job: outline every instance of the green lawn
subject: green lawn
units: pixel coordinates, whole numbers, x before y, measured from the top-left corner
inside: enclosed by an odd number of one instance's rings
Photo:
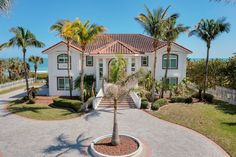
[[[12,103],[8,106],[8,110],[13,113],[24,117],[39,120],[58,120],[69,119],[74,118],[80,116],[80,113],[76,113],[66,109],[58,108],[54,108],[50,106],[41,104],[22,104]]]
[[[162,119],[175,123],[182,125],[197,131],[203,134],[208,137],[214,141],[227,151],[232,157],[236,157],[236,106],[226,104],[219,101],[213,105],[200,103],[192,104],[170,104],[156,112],[153,112],[154,115]]]

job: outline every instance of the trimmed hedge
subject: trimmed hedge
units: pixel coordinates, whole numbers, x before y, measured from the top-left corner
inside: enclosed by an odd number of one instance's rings
[[[148,107],[148,102],[146,98],[142,98],[141,101],[141,109],[147,109]]]
[[[179,97],[172,97],[170,101],[172,103],[192,103],[193,102],[192,97],[183,97],[177,96]]]
[[[212,94],[209,94],[207,92],[203,98],[205,100],[210,103],[213,103],[214,97]],[[196,93],[191,96],[194,98],[200,98],[199,95],[199,93]]]
[[[151,109],[156,111],[157,110],[161,107],[169,103],[167,101],[166,99],[160,99],[156,101],[152,104]]]
[[[80,112],[82,108],[82,104],[81,101],[77,100],[66,99],[60,98],[56,98],[54,99],[53,100],[53,106],[63,108],[71,109],[76,112]]]

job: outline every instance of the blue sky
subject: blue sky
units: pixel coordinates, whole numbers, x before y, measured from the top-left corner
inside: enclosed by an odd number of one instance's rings
[[[61,40],[57,36],[56,38],[55,33],[49,31],[49,27],[59,19],[68,19],[73,20],[78,17],[84,20],[88,19],[92,22],[105,26],[108,31],[107,33],[145,33],[142,28],[134,19],[139,13],[144,12],[144,5],[147,5],[150,9],[154,8],[171,6],[169,13],[179,13],[180,17],[179,22],[192,27],[202,18],[212,18],[216,19],[223,16],[227,17],[227,21],[231,23],[231,32],[228,34],[223,34],[213,42],[210,57],[213,58],[226,58],[232,56],[232,52],[236,52],[236,46],[235,42],[236,36],[236,22],[235,18],[236,12],[236,4],[230,4],[210,2],[209,0],[131,0],[65,0],[67,1],[59,0],[15,0],[11,11],[8,16],[0,16],[0,43],[5,42],[11,38],[12,34],[8,31],[11,27],[22,26],[31,30],[37,37],[37,38],[45,43],[47,47]],[[188,57],[195,58],[206,57],[206,47],[205,43],[196,37],[189,38],[186,34],[182,34],[176,42],[192,50],[194,53]],[[0,52],[0,58],[13,57],[21,57],[22,55],[18,48],[10,48],[12,49],[7,49]],[[40,52],[44,49],[37,49],[29,48],[27,54],[28,56],[33,54],[48,57]]]

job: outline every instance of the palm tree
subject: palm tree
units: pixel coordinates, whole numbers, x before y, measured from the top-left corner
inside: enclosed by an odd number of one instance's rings
[[[179,16],[177,16],[173,18],[168,18],[170,19],[166,20],[165,25],[164,23],[165,29],[163,31],[163,42],[164,40],[167,44],[167,57],[165,73],[164,77],[163,82],[165,85],[167,82],[167,76],[169,65],[169,60],[171,49],[171,44],[176,41],[180,34],[187,31],[190,28],[180,24],[176,25],[177,21],[177,20]],[[161,94],[161,98],[163,98],[164,90],[164,88],[162,88]]]
[[[12,47],[17,46],[17,47],[22,49],[23,56],[24,68],[24,75],[26,83],[26,87],[27,91],[29,90],[28,77],[28,70],[26,60],[26,56],[27,48],[32,47],[40,48],[44,47],[44,43],[40,41],[38,41],[34,34],[30,31],[27,29],[17,26],[19,27],[11,28],[10,31],[14,34],[14,38],[13,36],[7,43],[3,44],[8,47]],[[28,96],[28,91],[27,94]]]
[[[34,73],[35,79],[35,83],[37,80],[37,74],[38,64],[43,64],[43,58],[38,56],[30,56],[29,58],[29,62],[35,63],[34,64],[34,69],[35,75]]]
[[[203,90],[203,99],[205,96],[206,90],[208,83],[208,68],[209,54],[211,46],[212,41],[216,39],[220,34],[226,32],[228,33],[230,30],[230,24],[225,22],[226,18],[222,18],[217,20],[212,19],[208,19],[206,20],[202,19],[196,26],[194,30],[192,30],[189,34],[189,36],[195,35],[200,38],[206,43],[207,49],[207,53],[205,67],[205,76]]]
[[[89,20],[88,20],[83,24],[81,20],[80,19],[76,19],[72,24],[73,40],[78,44],[79,44],[82,50],[81,61],[81,74],[80,72],[81,79],[80,88],[81,100],[84,105],[84,84],[84,58],[85,52],[87,45],[95,41],[99,35],[100,35],[105,32],[105,28],[102,26],[101,26],[94,24],[90,24]],[[87,111],[87,108],[86,109]]]
[[[155,83],[156,71],[156,64],[157,58],[156,54],[159,43],[162,38],[163,28],[164,30],[163,24],[166,19],[175,17],[178,15],[176,14],[172,14],[171,16],[167,17],[167,12],[170,6],[165,9],[162,8],[154,9],[151,13],[150,9],[145,6],[146,11],[146,15],[145,13],[138,14],[140,15],[135,18],[135,20],[139,22],[144,29],[146,33],[152,37],[153,37],[153,48],[155,53],[154,54],[154,66],[152,75],[152,79],[153,79]],[[154,82],[152,89],[152,101],[154,101],[155,88],[155,84]]]
[[[12,3],[12,0],[0,0],[0,10],[3,12],[7,12],[9,9]]]
[[[71,64],[71,61],[70,46],[73,41],[73,36],[75,35],[71,33],[73,33],[72,30],[71,25],[72,27],[72,22],[68,20],[60,20],[54,24],[50,27],[50,30],[55,31],[57,31],[59,36],[65,40],[66,41],[67,49],[67,55],[68,59],[67,66],[67,71],[69,82],[69,87],[70,97],[72,97],[72,85],[71,70],[70,72],[71,66],[70,68]]]
[[[125,58],[120,57],[113,59],[111,66],[111,77],[109,77],[109,83],[106,84],[106,87],[103,83],[104,98],[105,97],[113,99],[114,105],[113,125],[112,139],[111,142],[112,145],[115,146],[120,144],[120,140],[118,130],[117,113],[118,105],[118,101],[129,94],[135,88],[136,84],[136,83],[141,76],[143,76],[142,71],[139,71],[135,73],[128,76],[127,76],[125,71],[126,63],[124,59]],[[120,77],[123,76],[125,77]]]

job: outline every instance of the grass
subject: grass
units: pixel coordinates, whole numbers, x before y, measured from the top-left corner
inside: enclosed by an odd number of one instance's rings
[[[236,157],[236,106],[230,105],[226,103],[219,101],[215,101],[214,104],[206,104],[202,103],[190,104],[174,104],[168,105],[156,112],[153,112],[154,115],[160,118],[192,129],[203,134],[208,137],[214,141],[226,150],[232,157]]]
[[[27,118],[39,120],[61,120],[74,118],[80,116],[80,113],[76,113],[70,110],[59,108],[55,108],[50,105],[38,104],[32,104],[18,103],[15,101],[8,106],[8,110],[13,113]]]
[[[9,93],[23,88],[26,88],[25,84],[23,85],[21,85],[13,87],[3,90],[0,91],[0,95]],[[43,84],[41,83],[35,82],[37,83],[30,84],[30,86],[40,86]]]

